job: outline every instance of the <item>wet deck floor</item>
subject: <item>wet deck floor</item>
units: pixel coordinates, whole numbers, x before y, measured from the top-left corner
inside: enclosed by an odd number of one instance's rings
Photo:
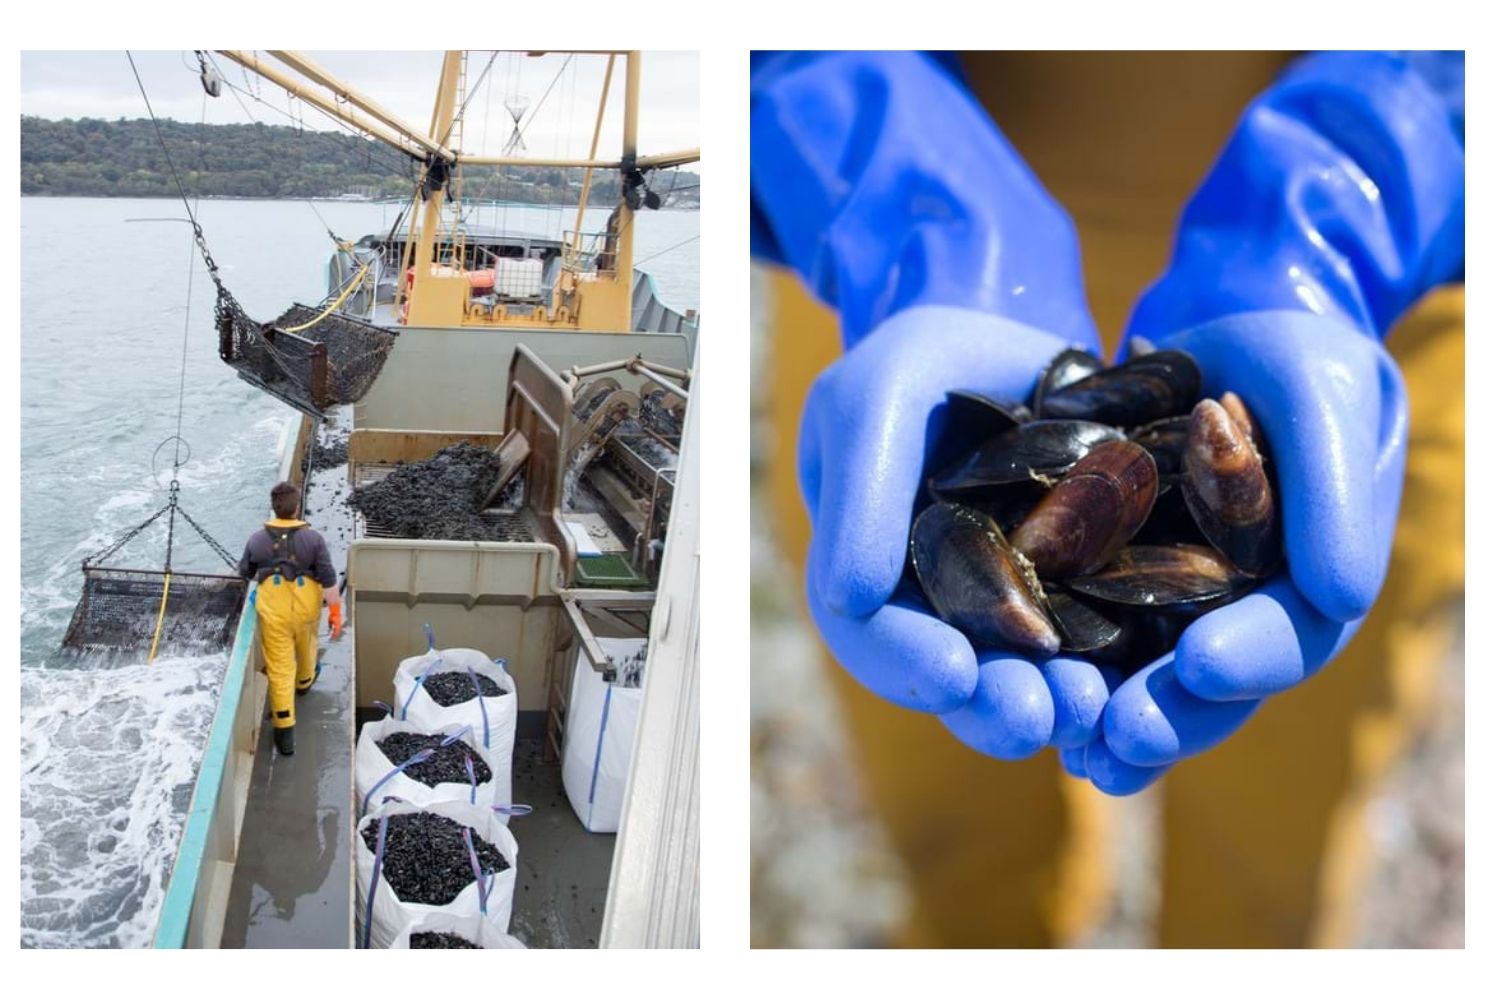
[[[352,744],[354,727],[352,670],[353,630],[348,627],[337,642],[329,642],[326,616],[320,626],[320,658],[323,668],[312,690],[296,700],[295,755],[283,758],[274,752],[270,720],[262,724],[222,941],[225,948],[347,948],[352,946]],[[335,568],[342,570],[353,531],[353,517],[344,502],[348,492],[346,466],[313,473],[305,498],[304,518],[326,539]],[[347,409],[336,418],[347,431]]]
[[[288,759],[275,755],[269,721],[263,727],[250,787],[240,847],[222,941],[225,948],[346,948],[353,947],[352,746],[355,724],[352,669],[353,629],[348,627],[338,643],[328,643],[326,622],[321,631],[323,671],[312,691],[297,700],[296,753]],[[543,763],[541,739],[517,740],[513,764],[513,800],[533,805],[534,812],[509,823],[519,848],[518,878],[510,932],[530,948],[598,947],[616,836],[586,832],[574,813],[562,785],[560,764]],[[327,540],[335,566],[342,569],[354,530],[352,514],[343,502],[347,494],[347,467],[313,473],[305,517]]]
[[[588,833],[577,818],[563,789],[560,764],[542,762],[542,740],[517,739],[513,765],[513,797],[516,802],[532,804],[534,811],[530,816],[512,818],[510,828],[518,841],[518,878],[510,932],[530,948],[598,947],[616,835]]]

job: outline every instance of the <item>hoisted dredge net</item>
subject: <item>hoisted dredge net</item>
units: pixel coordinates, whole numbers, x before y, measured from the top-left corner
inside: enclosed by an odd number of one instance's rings
[[[338,312],[335,307],[316,308],[296,303],[273,322],[262,324],[249,316],[215,276],[218,293],[215,311],[220,357],[239,373],[240,377],[316,419],[329,406],[359,402],[372,386],[396,340],[392,332]]]
[[[236,575],[173,571],[171,557],[176,517],[181,516],[232,570],[236,565],[232,556],[177,504],[175,487],[169,503],[106,549],[83,561],[84,587],[63,641],[63,647],[83,651],[149,650],[153,659],[158,651],[193,652],[221,649],[232,643],[240,619],[248,582]],[[161,571],[102,566],[103,563],[163,515],[168,516],[167,560]]]

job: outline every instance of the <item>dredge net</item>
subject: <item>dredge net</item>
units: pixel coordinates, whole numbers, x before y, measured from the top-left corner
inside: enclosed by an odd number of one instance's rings
[[[238,372],[241,378],[315,418],[330,406],[359,402],[374,383],[396,339],[392,331],[331,311],[295,304],[272,323],[262,324],[249,317],[221,284],[215,312],[221,358]]]
[[[232,642],[241,614],[248,582],[235,576],[173,572],[169,579],[164,571],[85,567],[83,592],[64,639],[63,647],[87,651],[121,650],[151,647],[159,615],[162,619],[159,649],[192,652],[224,648]],[[164,615],[162,609],[163,586],[168,587]]]

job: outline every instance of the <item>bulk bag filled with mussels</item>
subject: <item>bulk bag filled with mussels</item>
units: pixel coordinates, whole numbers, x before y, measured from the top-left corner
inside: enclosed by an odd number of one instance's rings
[[[394,713],[397,720],[421,726],[432,732],[449,725],[472,726],[476,745],[486,752],[495,775],[495,804],[507,804],[511,796],[511,772],[518,710],[516,686],[503,661],[493,661],[480,650],[457,648],[440,650],[431,648],[423,654],[402,660],[396,671]]]
[[[976,642],[1041,657],[1068,651],[1133,670],[1169,651],[1191,620],[1244,594],[1283,564],[1274,471],[1254,416],[1235,393],[1202,399],[1200,372],[1192,357],[1182,351],[1148,349],[1112,369],[1085,352],[1066,350],[1045,369],[1029,401],[1001,400],[970,392],[949,393],[947,422],[910,535],[911,564],[921,590],[937,613]]]
[[[509,805],[509,800],[498,800],[501,768],[494,754],[482,748],[472,726],[453,724],[433,727],[389,717],[362,726],[355,754],[355,782],[361,816],[377,808],[386,797],[394,797],[416,805],[455,800],[477,805]]]
[[[493,808],[452,801],[420,806],[391,799],[382,803],[360,821],[356,831],[357,939],[361,946],[387,949],[410,923],[440,913],[463,919],[482,920],[501,933],[508,931],[514,897],[518,851],[515,839]],[[381,820],[385,821],[384,842],[381,838]]]
[[[525,944],[515,937],[499,930],[482,918],[465,918],[439,912],[426,915],[414,921],[401,931],[390,945],[391,949],[526,949]]]

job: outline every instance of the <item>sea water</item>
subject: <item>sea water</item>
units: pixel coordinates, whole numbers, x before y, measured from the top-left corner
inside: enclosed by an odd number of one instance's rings
[[[82,587],[81,559],[108,546],[165,504],[176,458],[181,506],[234,554],[262,520],[293,411],[241,381],[219,360],[212,318],[213,288],[193,250],[181,203],[168,200],[26,198],[21,210],[21,941],[29,947],[149,946],[218,697],[227,655],[105,658],[68,656],[57,651]],[[205,201],[198,214],[223,279],[250,315],[271,320],[293,302],[316,303],[325,295],[326,261],[332,246],[323,222],[346,240],[388,229],[390,208],[368,204],[251,201]],[[698,307],[697,213],[642,213],[636,224],[637,259],[656,276],[662,299],[679,310]],[[575,224],[571,209],[491,205],[480,221],[543,234]],[[113,556],[110,565],[159,569],[165,552],[165,518]],[[179,520],[173,566],[179,570],[228,571]],[[152,455],[177,427],[180,381],[184,451],[171,441]],[[608,212],[590,208],[584,229],[602,228]],[[193,268],[191,312],[186,307],[189,266]]]

